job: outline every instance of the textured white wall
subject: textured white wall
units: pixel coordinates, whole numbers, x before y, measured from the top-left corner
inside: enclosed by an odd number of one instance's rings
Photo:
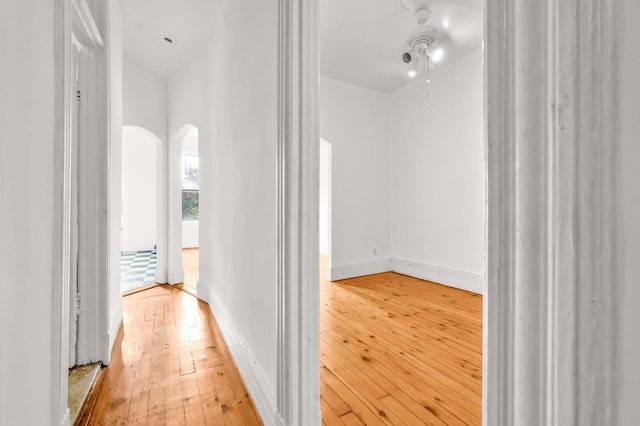
[[[623,251],[621,258],[624,266],[621,278],[621,288],[625,295],[626,305],[622,307],[620,319],[621,329],[619,338],[622,344],[621,357],[621,408],[620,425],[640,424],[640,412],[638,408],[638,395],[640,395],[640,367],[638,363],[640,356],[640,341],[639,337],[640,311],[637,306],[640,296],[640,192],[637,187],[640,180],[640,105],[640,50],[637,43],[640,38],[640,27],[636,24],[640,18],[640,3],[635,0],[626,0],[620,3],[624,22],[619,28],[621,35],[620,45],[621,65],[620,85],[621,105],[620,118],[621,122],[620,173],[622,188],[621,199],[623,203],[619,236],[622,240]]]
[[[476,51],[432,73],[430,88],[430,108],[426,108],[425,81],[417,81],[394,92],[392,96],[391,203],[391,250],[393,257],[478,274],[483,273],[484,239],[484,150],[483,77],[481,51]]]
[[[0,4],[0,263],[2,296],[0,302],[0,425],[47,425],[52,423],[50,386],[52,375],[52,336],[51,317],[52,313],[53,203],[54,179],[53,160],[55,129],[54,12],[55,3],[47,0],[26,0],[18,2],[2,0]]]
[[[146,130],[135,126],[125,126],[123,130],[122,149],[122,197],[123,203],[122,234],[121,251],[146,250],[153,249],[157,242],[157,213],[156,209],[157,171],[157,152],[161,145],[159,139]]]
[[[390,128],[390,95],[321,76],[320,93],[320,136],[331,144],[332,151],[331,226],[331,266],[335,268],[345,265],[384,261],[390,257],[389,234],[389,187],[390,167],[389,158]]]

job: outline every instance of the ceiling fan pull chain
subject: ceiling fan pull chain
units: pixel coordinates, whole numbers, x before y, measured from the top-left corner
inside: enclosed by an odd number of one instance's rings
[[[430,81],[431,83],[430,76],[430,60],[429,55],[428,55],[425,50],[424,56],[425,62],[424,60],[424,65],[426,69],[426,93],[427,109],[431,108],[430,107],[429,86]]]

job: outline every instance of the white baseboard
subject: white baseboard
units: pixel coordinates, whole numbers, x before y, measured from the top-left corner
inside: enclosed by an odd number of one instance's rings
[[[110,363],[110,359],[114,344],[117,337],[118,332],[123,320],[123,307],[121,302],[111,321],[109,328],[108,344],[107,353],[103,358],[103,364],[107,365]]]
[[[201,280],[198,280],[196,286],[196,292],[198,299],[202,300],[208,303],[210,303],[209,290],[209,284]]]
[[[184,271],[180,270],[178,271],[172,271],[168,272],[168,283],[172,285],[175,284],[183,283],[184,281]]]
[[[333,281],[379,273],[390,271],[389,259],[385,259],[385,260],[355,264],[332,266],[328,268],[327,275],[329,280]]]
[[[418,262],[403,260],[405,259],[392,258],[390,261],[390,269],[395,272],[421,279],[452,287],[472,292],[479,294],[483,294],[483,275],[426,264]]]
[[[59,426],[70,426],[70,412],[69,408],[67,408],[64,415],[60,421],[58,422]]]
[[[155,275],[154,280],[155,278],[156,283],[164,284],[169,282],[168,279],[166,271],[162,271],[158,269],[157,268]]]
[[[282,425],[279,417],[274,389],[248,343],[234,321],[216,290],[209,282],[198,281],[198,295],[203,289],[203,300],[207,300],[226,342],[260,416],[265,425],[270,426]],[[208,295],[204,295],[205,288]]]

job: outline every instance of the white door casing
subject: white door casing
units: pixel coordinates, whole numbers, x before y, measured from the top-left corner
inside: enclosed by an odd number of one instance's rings
[[[52,424],[69,424],[67,401],[68,388],[70,289],[72,262],[73,208],[73,189],[77,183],[78,201],[78,251],[85,257],[78,261],[78,278],[82,300],[78,325],[77,364],[100,360],[108,362],[109,354],[108,313],[109,307],[107,262],[108,256],[108,195],[108,125],[106,87],[108,69],[103,40],[86,0],[56,0],[55,45],[56,79],[59,83],[56,89],[56,130],[54,154],[54,257],[52,311],[52,373],[50,392],[52,403]],[[76,101],[72,33],[88,50],[78,58],[78,72],[83,75],[81,91],[82,100],[78,114],[78,150],[74,152],[73,135],[73,109]],[[76,155],[79,167],[76,174],[73,166]],[[105,9],[101,9],[100,15],[106,19]],[[99,7],[109,7],[107,1]]]
[[[613,0],[551,0],[539,3],[526,0],[486,0],[486,21],[487,211],[487,262],[484,310],[483,424],[493,425],[591,425],[616,424],[616,401],[615,350],[618,345],[616,311],[621,295],[617,283],[617,244],[615,213],[619,203],[616,178],[617,113],[616,73],[617,69],[616,28],[619,18]]]
[[[277,210],[277,316],[277,363],[276,400],[280,423],[286,425],[319,425],[321,421],[319,401],[319,311],[318,261],[319,179],[319,95],[318,3],[314,1],[279,0],[278,39],[278,130],[277,171],[278,187]]]

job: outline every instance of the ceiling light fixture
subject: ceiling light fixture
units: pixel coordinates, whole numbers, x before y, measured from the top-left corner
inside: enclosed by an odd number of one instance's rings
[[[436,63],[440,61],[442,59],[443,55],[443,49],[439,48],[440,49],[436,49],[429,53],[429,55],[432,61]]]
[[[436,42],[438,37],[438,33],[435,27],[426,24],[431,16],[431,11],[429,7],[429,0],[400,0],[401,7],[411,11],[414,19],[415,25],[410,31],[406,42],[409,50],[403,54],[402,58],[405,63],[409,64],[409,68],[408,73],[409,77],[415,77],[420,64],[421,64],[425,75],[427,104],[429,108],[429,95],[428,84],[431,82],[430,77],[431,62],[435,63],[440,61],[444,54],[443,49],[433,47]]]
[[[412,59],[408,69],[408,76],[411,78],[417,77],[416,76],[418,72],[418,61],[415,57],[414,59]]]

